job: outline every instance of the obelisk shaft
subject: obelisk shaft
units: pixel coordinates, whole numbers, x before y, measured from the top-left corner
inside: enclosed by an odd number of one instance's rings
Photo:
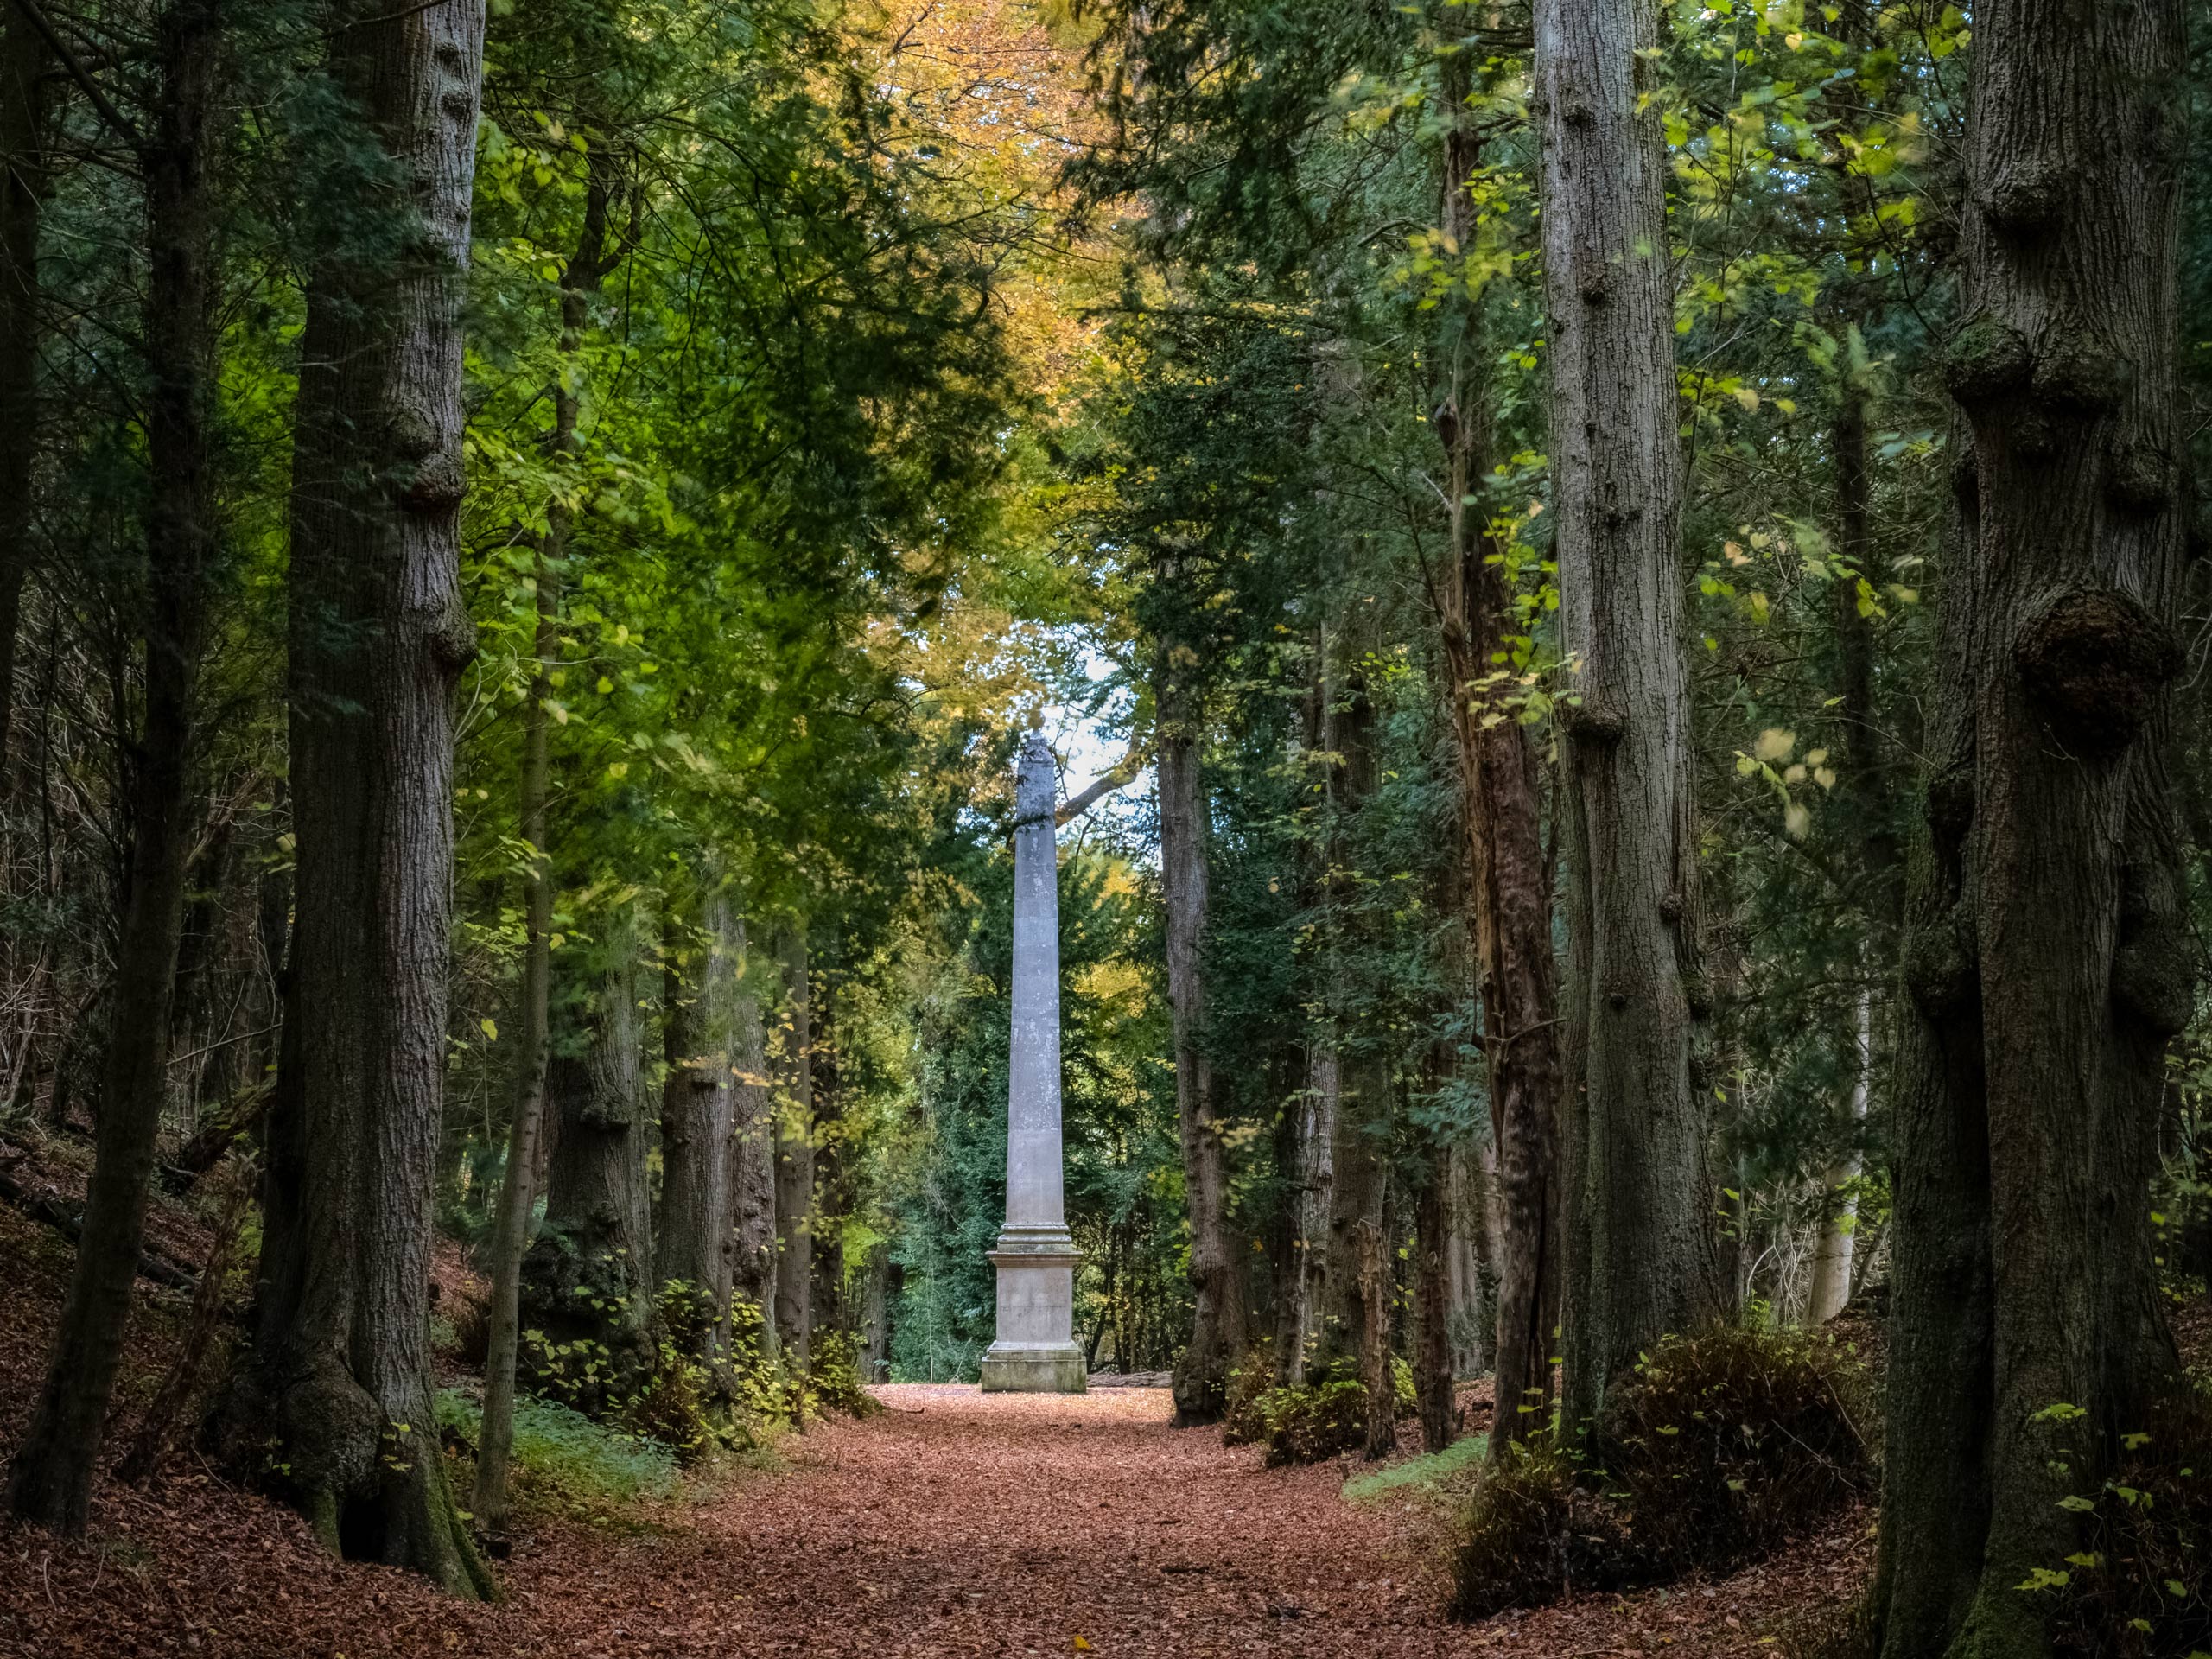
[[[1084,1356],[1073,1341],[1073,1274],[1079,1260],[1065,1224],[1064,1206],[1055,814],[1058,783],[1052,757],[1040,734],[1032,731],[1024,742],[1017,772],[1006,1223],[991,1258],[997,1273],[996,1339],[982,1361],[982,1384],[986,1391],[1078,1392],[1085,1387]]]
[[[1013,935],[1012,1014],[1009,1058],[1009,1133],[1006,1222],[1009,1230],[1065,1229],[1055,824],[1056,778],[1052,757],[1039,734],[1032,733],[1023,747],[1018,772]]]

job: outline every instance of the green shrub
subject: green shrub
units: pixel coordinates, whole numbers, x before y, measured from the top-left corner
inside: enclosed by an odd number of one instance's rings
[[[667,1446],[595,1422],[565,1406],[525,1395],[516,1397],[513,1422],[512,1468],[518,1498],[582,1518],[604,1519],[672,1496],[677,1487],[677,1459]],[[441,1429],[461,1437],[472,1449],[480,1426],[480,1406],[464,1394],[447,1389],[436,1399],[436,1414]]]
[[[868,1390],[861,1376],[855,1338],[848,1332],[833,1331],[817,1333],[813,1339],[810,1382],[812,1395],[822,1407],[863,1419],[880,1412],[883,1407]]]
[[[2139,1434],[2130,1434],[2127,1454],[2100,1493],[2080,1496],[2088,1536],[2082,1551],[2037,1575],[2037,1586],[2054,1594],[2053,1633],[2060,1648],[2131,1659],[2212,1652],[2212,1395],[2199,1391],[2163,1402]]]
[[[1455,1567],[1454,1613],[1465,1618],[1548,1603],[1573,1591],[1616,1589],[1672,1579],[1693,1570],[1727,1571],[1759,1558],[1872,1489],[1874,1471],[1860,1426],[1867,1417],[1859,1372],[1842,1346],[1823,1335],[1719,1327],[1695,1337],[1667,1338],[1613,1389],[1596,1439],[1603,1464],[1569,1455],[1547,1439],[1515,1450],[1477,1487]]]
[[[1548,1437],[1509,1444],[1478,1486],[1465,1523],[1463,1541],[1454,1564],[1453,1618],[1482,1618],[1513,1608],[1546,1605],[1574,1590],[1615,1588],[1627,1541],[1617,1516],[1578,1484],[1578,1467]]]
[[[1269,1430],[1262,1403],[1275,1391],[1273,1364],[1262,1355],[1254,1354],[1231,1370],[1226,1392],[1223,1424],[1223,1444],[1231,1446],[1262,1443],[1268,1438]]]
[[[1358,1379],[1356,1361],[1340,1358],[1297,1386],[1276,1386],[1273,1380],[1273,1368],[1264,1351],[1256,1350],[1230,1374],[1224,1418],[1224,1441],[1225,1445],[1265,1444],[1270,1465],[1318,1463],[1363,1446],[1366,1439],[1366,1390]],[[1415,1402],[1412,1370],[1403,1360],[1393,1359],[1394,1402],[1399,1416],[1413,1411]]]
[[[1657,1561],[1726,1571],[1755,1559],[1872,1489],[1874,1474],[1862,1428],[1871,1414],[1862,1379],[1843,1349],[1823,1333],[1719,1327],[1696,1337],[1665,1339],[1611,1394],[1601,1442],[1610,1467],[1600,1478],[1606,1493],[1630,1504],[1636,1534]]]

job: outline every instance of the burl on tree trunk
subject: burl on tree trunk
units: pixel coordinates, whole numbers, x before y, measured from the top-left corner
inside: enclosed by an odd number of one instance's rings
[[[454,685],[476,643],[458,588],[458,512],[463,491],[461,296],[467,266],[484,20],[482,0],[393,8],[378,0],[353,0],[326,32],[327,73],[360,139],[320,151],[308,200],[338,210],[335,223],[310,217],[307,320],[301,346],[291,512],[290,757],[298,880],[283,1049],[271,1119],[257,1337],[228,1419],[232,1452],[295,1497],[332,1549],[417,1569],[459,1594],[491,1594],[493,1586],[446,1486],[432,1408],[428,1303],[433,1187],[447,1046]]]
[[[1910,872],[1895,1166],[1894,1293],[1877,1613],[1885,1655],[2034,1655],[2050,1650],[2041,1604],[2016,1587],[2092,1546],[2069,1496],[2095,1493],[2179,1368],[2159,1308],[2149,1211],[2165,1048],[2192,1014],[2196,991],[2174,813],[2164,765],[2170,690],[2183,661],[2174,620],[2185,542],[2174,353],[2184,8],[2179,0],[2084,9],[2059,0],[1992,0],[1975,12],[1961,321],[1948,349],[1958,513],[1942,596],[1942,678],[1930,715],[1925,817]]]

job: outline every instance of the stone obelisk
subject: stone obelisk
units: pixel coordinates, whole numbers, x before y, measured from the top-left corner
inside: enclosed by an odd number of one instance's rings
[[[1080,1392],[1086,1387],[1083,1354],[1073,1340],[1073,1273],[1080,1259],[1065,1224],[1064,1207],[1054,762],[1040,733],[1032,729],[1023,743],[1017,773],[1007,1202],[1005,1224],[990,1259],[997,1270],[996,1339],[981,1363],[984,1391]]]

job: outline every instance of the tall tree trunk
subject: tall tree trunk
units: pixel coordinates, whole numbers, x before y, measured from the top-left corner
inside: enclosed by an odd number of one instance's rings
[[[1363,1454],[1370,1460],[1381,1459],[1396,1448],[1396,1403],[1391,1337],[1392,1280],[1388,1231],[1378,1214],[1363,1218],[1355,1229],[1362,1326],[1359,1350],[1359,1375],[1365,1390],[1366,1425]]]
[[[1851,1298],[1858,1205],[1849,1185],[1859,1175],[1859,1160],[1854,1152],[1831,1169],[1827,1179],[1820,1235],[1813,1260],[1807,1317],[1808,1324],[1824,1324],[1841,1313]],[[1873,1057],[1872,1032],[1872,988],[1862,985],[1855,996],[1853,1071],[1849,1094],[1849,1127],[1854,1136],[1865,1122],[1870,1101]]]
[[[518,833],[532,851],[525,887],[525,936],[520,1030],[520,1072],[510,1133],[505,1175],[491,1239],[492,1285],[485,1394],[472,1504],[480,1526],[495,1535],[505,1530],[519,1319],[520,1281],[532,1213],[550,1050],[553,873],[547,812],[550,776],[551,676],[561,652],[560,605],[572,514],[566,494],[557,490],[547,507],[547,529],[539,539],[535,564],[535,664],[523,712],[523,747],[518,793]],[[581,404],[579,378],[573,368],[588,319],[588,301],[605,273],[609,181],[604,146],[590,150],[582,227],[576,250],[565,264],[561,291],[560,369],[553,387],[554,424],[546,445],[556,468],[575,451]]]
[[[1451,1445],[1457,1433],[1453,1365],[1450,1329],[1448,1157],[1441,1147],[1430,1149],[1415,1205],[1415,1382],[1425,1453],[1435,1453]]]
[[[102,1074],[96,1154],[79,1249],[43,1389],[10,1474],[10,1504],[15,1514],[73,1535],[83,1532],[135,1281],[166,1086],[172,1009],[196,807],[191,793],[194,696],[203,652],[209,580],[219,543],[212,466],[216,284],[212,182],[221,24],[215,0],[172,0],[156,26],[161,83],[155,134],[144,146],[149,268],[144,323],[151,384],[147,433],[149,480],[144,721],[125,762],[130,842],[115,988]]]
[[[1327,1040],[1315,1042],[1308,1052],[1308,1082],[1303,1102],[1301,1135],[1305,1148],[1299,1203],[1300,1276],[1300,1339],[1284,1380],[1294,1384],[1306,1381],[1313,1357],[1321,1350],[1332,1304],[1331,1285],[1333,1255],[1331,1239],[1335,1177],[1334,1148],[1341,1102],[1341,1077],[1336,1050]]]
[[[1901,912],[1902,859],[1893,823],[1891,773],[1874,700],[1874,630],[1855,581],[1835,583],[1834,620],[1838,645],[1842,784],[1845,800],[1859,828],[1858,849],[1874,960],[1891,961]],[[1847,372],[1833,432],[1836,486],[1837,550],[1849,569],[1871,582],[1873,546],[1866,389]],[[1849,1300],[1858,1206],[1847,1186],[1861,1172],[1855,1150],[1837,1161],[1826,1179],[1807,1319],[1821,1324],[1840,1312]],[[1861,986],[1854,1002],[1853,1065],[1846,1131],[1855,1141],[1869,1110],[1875,1061],[1873,987]]]
[[[1205,954],[1210,905],[1207,800],[1201,767],[1198,701],[1190,670],[1177,663],[1178,645],[1163,641],[1155,690],[1159,717],[1157,754],[1161,874],[1166,918],[1166,958],[1182,1160],[1189,1211],[1191,1282],[1195,1294],[1192,1335],[1173,1373],[1174,1422],[1185,1427],[1218,1421],[1224,1409],[1230,1374],[1242,1357],[1247,1329],[1243,1263],[1231,1230],[1227,1151],[1216,1109],[1209,1041]]]
[[[1552,473],[1563,647],[1578,672],[1562,714],[1560,821],[1568,858],[1570,982],[1563,1029],[1573,1068],[1563,1093],[1567,1222],[1565,1423],[1574,1433],[1597,1420],[1610,1382],[1658,1338],[1713,1317],[1720,1303],[1707,1218],[1707,1112],[1690,1077],[1691,1028],[1708,1001],[1700,981],[1697,845],[1678,539],[1681,482],[1665,190],[1668,174],[1658,108],[1641,103],[1660,86],[1656,0],[1537,0],[1534,15],[1545,270],[1552,379]]]
[[[1541,762],[1530,731],[1505,698],[1516,679],[1509,653],[1518,624],[1478,493],[1491,463],[1488,401],[1478,324],[1471,315],[1452,347],[1447,394],[1435,424],[1446,448],[1450,549],[1440,589],[1441,633],[1457,744],[1468,859],[1467,907],[1481,1006],[1499,1213],[1495,1355],[1497,1416],[1491,1455],[1548,1422],[1560,1295],[1557,1138],[1562,1082],[1550,868],[1542,842]],[[1443,225],[1459,247],[1472,249],[1477,237],[1471,185],[1479,160],[1477,140],[1467,129],[1465,55],[1447,59],[1446,90],[1452,106],[1445,149]]]
[[[727,887],[716,884],[701,899],[699,943],[670,957],[664,1015],[664,1042],[667,1068],[661,1105],[663,1187],[656,1260],[659,1286],[682,1285],[694,1303],[684,1321],[697,1325],[697,1357],[718,1361],[726,1356],[731,1275],[730,1159],[735,1103],[731,1016],[740,966],[737,923]]]
[[[582,1043],[563,1041],[548,1065],[547,1106],[552,1113],[544,1224],[524,1259],[521,1291],[522,1320],[544,1336],[544,1345],[523,1353],[524,1375],[533,1391],[555,1395],[588,1415],[601,1416],[632,1401],[646,1384],[656,1361],[650,1198],[646,1166],[651,1122],[646,1113],[639,990],[636,907],[626,903],[600,929],[595,982],[580,1012]],[[582,1370],[562,1359],[561,1350],[586,1344],[598,1363]]]
[[[306,187],[311,248],[295,436],[290,590],[290,766],[298,881],[289,1002],[271,1146],[257,1357],[232,1414],[233,1450],[282,1478],[329,1548],[421,1570],[455,1593],[488,1593],[492,1583],[453,1504],[436,1448],[428,1338],[432,1189],[442,1114],[447,1035],[454,685],[476,643],[459,590],[457,513],[464,487],[460,305],[467,264],[483,29],[482,0],[393,8],[380,0],[346,0],[323,36],[334,92],[359,142],[333,144]]]
[[[1300,1229],[1309,1142],[1306,1131],[1311,1109],[1303,1089],[1284,1092],[1273,1135],[1274,1162],[1280,1198],[1269,1226],[1268,1248],[1272,1302],[1272,1373],[1279,1385],[1295,1382],[1305,1327],[1304,1242]]]
[[[810,1330],[843,1332],[851,1328],[844,1296],[845,1267],[842,1228],[851,1205],[850,1179],[844,1162],[841,1065],[838,1049],[838,1012],[834,978],[818,971],[812,1011],[812,1069],[814,1109],[810,1138],[814,1150],[813,1186],[809,1210],[810,1274],[809,1320]]]
[[[2167,1043],[2194,1012],[2195,976],[2165,753],[2171,683],[2184,661],[2175,624],[2183,556],[2175,357],[2183,5],[2177,0],[2084,10],[2058,0],[1994,0],[1975,12],[1961,317],[1946,362],[1961,439],[1958,537],[1943,589],[1942,674],[1930,723],[1925,832],[1910,873],[1896,1166],[1895,1272],[1877,1607],[1886,1655],[2044,1654],[2050,1648],[2039,1605],[2014,1586],[2091,1546],[2086,1520],[2060,1500],[2096,1492],[2179,1367],[2161,1313],[2149,1216]]]
[[[1494,1340],[1497,1281],[1495,1239],[1503,1230],[1494,1216],[1495,1147],[1488,1145],[1456,1150],[1452,1157],[1447,1201],[1449,1296],[1454,1334],[1454,1370],[1459,1376],[1478,1376],[1493,1369],[1491,1343]]]
[[[48,116],[44,91],[50,56],[44,37],[17,6],[0,15],[0,792],[12,787],[10,729],[22,595],[32,564],[33,471],[40,421],[38,399],[41,284],[37,262],[43,206],[48,183],[45,149]]]
[[[888,1246],[880,1241],[870,1251],[864,1273],[864,1296],[860,1323],[861,1378],[868,1382],[887,1382],[891,1336],[890,1308],[893,1294],[892,1277],[893,1268]],[[1096,1363],[1096,1336],[1091,1343],[1091,1365]]]
[[[1362,672],[1347,673],[1330,697],[1328,750],[1337,758],[1332,792],[1336,823],[1331,839],[1331,927],[1338,956],[1331,968],[1336,1106],[1332,1127],[1325,1265],[1309,1369],[1363,1378],[1360,1358],[1370,1327],[1370,1285],[1363,1267],[1363,1241],[1369,1229],[1380,1229],[1383,1215],[1392,1122],[1389,1065],[1374,1031],[1363,1029],[1362,1011],[1345,988],[1373,970],[1368,920],[1360,912],[1357,893],[1345,877],[1355,855],[1354,827],[1375,787],[1375,708]]]
[[[764,1030],[763,1000],[768,994],[770,976],[753,951],[746,921],[736,922],[741,967],[734,1012],[734,1141],[732,1156],[733,1294],[759,1307],[763,1357],[772,1359],[779,1353],[774,1303],[777,1253],[775,1106]]]
[[[804,1375],[810,1363],[811,1230],[814,1179],[812,1042],[808,940],[805,925],[800,921],[785,928],[779,939],[788,1020],[783,1057],[783,1088],[775,1122],[775,1194],[778,1236],[773,1319],[787,1368],[795,1375]]]

